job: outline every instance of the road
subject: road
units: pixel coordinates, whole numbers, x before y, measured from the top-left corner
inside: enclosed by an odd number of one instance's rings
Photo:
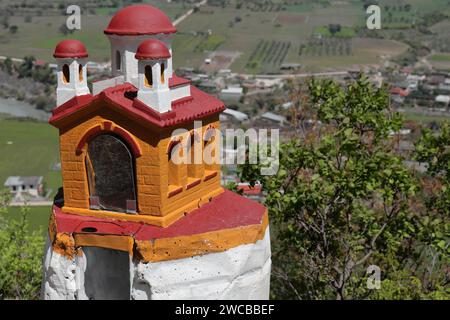
[[[247,79],[251,78],[272,79],[279,79],[300,78],[317,77],[321,77],[326,76],[324,77],[339,76],[344,76],[348,74],[348,72],[346,71],[338,71],[336,72],[329,72],[313,73],[309,73],[287,74],[278,74],[274,75],[256,74],[235,74]]]
[[[27,202],[23,202],[19,201],[21,202],[12,202],[8,204],[11,207],[29,207],[46,206],[51,206],[53,205],[53,201],[45,201]]]
[[[194,8],[191,9],[187,12],[181,16],[173,22],[173,25],[176,26],[184,20],[194,13],[194,9],[197,8],[198,8],[206,4],[207,2],[207,0],[204,0],[194,5]]]
[[[12,62],[17,62],[19,63],[24,61],[23,59],[19,58],[11,58]],[[0,60],[4,61],[5,60],[9,57],[4,56],[0,56]]]

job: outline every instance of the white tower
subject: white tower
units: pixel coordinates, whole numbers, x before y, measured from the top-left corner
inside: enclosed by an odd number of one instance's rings
[[[87,62],[88,53],[83,43],[77,40],[63,40],[55,47],[54,57],[56,58],[58,67],[57,72],[57,106],[60,106],[74,97],[90,94],[87,82],[86,62]]]
[[[111,43],[111,55],[112,73],[114,77],[118,77],[123,76],[124,81],[137,85],[138,69],[138,62],[135,56],[138,47],[141,42],[148,39],[155,39],[163,41],[171,54],[171,34],[175,33],[176,29],[172,24],[169,18],[160,10],[149,5],[133,5],[122,9],[113,17],[108,26],[104,31]],[[169,78],[172,77],[172,56],[167,60],[167,67]]]
[[[144,41],[139,45],[135,57],[138,62],[138,93],[137,98],[149,107],[160,113],[171,111],[171,95],[169,87],[169,76],[168,61],[171,57],[169,50],[165,44],[162,41],[154,39],[149,39]]]

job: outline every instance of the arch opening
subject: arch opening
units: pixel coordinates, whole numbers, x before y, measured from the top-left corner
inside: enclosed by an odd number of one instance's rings
[[[127,213],[136,213],[137,209],[136,201],[135,172],[135,160],[127,144],[118,137],[112,134],[106,133],[97,136],[92,140],[88,144],[85,163],[89,188],[90,204],[91,209]]]
[[[153,87],[153,76],[152,67],[148,65],[146,66],[145,67],[145,86],[150,88]]]
[[[70,71],[69,66],[68,64],[64,64],[62,70],[63,83],[64,82],[66,84],[70,83]]]
[[[116,51],[116,69],[117,71],[121,71],[122,67],[122,62],[121,55],[120,51]]]
[[[164,84],[165,82],[165,63],[161,63],[161,83]]]
[[[79,82],[83,82],[84,77],[83,74],[83,67],[80,63],[79,68]]]

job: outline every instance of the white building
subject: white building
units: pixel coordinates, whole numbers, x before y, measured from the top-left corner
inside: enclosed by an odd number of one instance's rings
[[[446,107],[448,107],[450,104],[450,96],[448,95],[438,95],[437,97],[436,95],[435,101],[437,104],[442,105]]]
[[[248,120],[249,119],[248,115],[242,112],[228,108],[223,111],[223,114],[230,117],[239,122],[243,122]]]
[[[273,112],[267,112],[261,115],[261,119],[267,120],[279,124],[280,126],[284,125],[287,121],[286,117],[272,113]]]
[[[22,200],[27,197],[38,197],[43,195],[43,176],[29,176],[25,177],[17,176],[11,176],[7,178],[4,184],[5,187],[9,189],[12,195],[14,200]]]
[[[243,95],[243,88],[241,87],[230,87],[223,89],[220,93],[220,98],[224,100],[231,100],[238,101]]]

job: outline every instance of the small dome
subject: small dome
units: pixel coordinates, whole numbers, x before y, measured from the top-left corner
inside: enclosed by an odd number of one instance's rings
[[[53,57],[58,58],[84,58],[88,57],[88,53],[86,48],[82,42],[78,40],[64,40],[60,42],[56,46]]]
[[[177,31],[170,20],[161,10],[149,5],[133,5],[124,8],[117,12],[111,20],[108,26],[104,31],[105,34],[128,35],[144,35],[167,34],[174,33]]]
[[[135,58],[141,60],[150,60],[167,59],[171,57],[169,50],[164,42],[156,39],[149,39],[142,42],[139,46],[136,53]]]

